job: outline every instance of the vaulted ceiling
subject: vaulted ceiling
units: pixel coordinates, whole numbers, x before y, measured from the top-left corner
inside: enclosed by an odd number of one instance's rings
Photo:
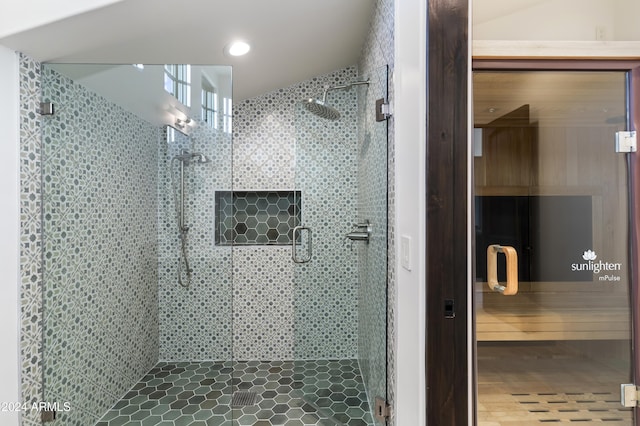
[[[337,69],[356,64],[361,52],[376,0],[184,0],[171,2],[155,0],[124,0],[23,30],[19,28],[0,37],[0,44],[24,53],[42,62],[81,63],[143,63],[150,64],[179,63],[229,65],[233,67],[234,100],[241,100],[296,83]],[[223,51],[226,45],[234,39],[245,39],[253,47],[248,55],[236,58],[226,56]],[[27,7],[19,13],[30,13]]]

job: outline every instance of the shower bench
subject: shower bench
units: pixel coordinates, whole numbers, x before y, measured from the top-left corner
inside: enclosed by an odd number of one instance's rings
[[[622,296],[616,295],[606,297],[600,292],[577,293],[569,292],[560,293],[546,292],[522,292],[512,297],[476,289],[476,336],[478,341],[530,341],[553,340],[626,340],[630,338],[630,314]]]

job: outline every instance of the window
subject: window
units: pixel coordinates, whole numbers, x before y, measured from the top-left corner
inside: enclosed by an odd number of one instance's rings
[[[223,98],[223,131],[226,133],[231,133],[232,129],[232,102],[231,98]]]
[[[190,106],[191,102],[191,95],[190,91],[191,85],[191,70],[190,65],[182,64],[166,64],[165,68],[164,87],[166,91],[172,95],[185,106]]]
[[[219,128],[218,127],[218,97],[214,87],[207,86],[203,80],[202,101],[202,120],[208,123],[209,126],[215,129]]]
[[[167,141],[168,143],[172,143],[175,142],[176,138],[176,131],[173,127],[167,126]]]

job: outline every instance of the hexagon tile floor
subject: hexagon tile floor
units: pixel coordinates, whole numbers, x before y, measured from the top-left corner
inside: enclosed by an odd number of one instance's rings
[[[98,421],[97,426],[154,426],[158,425],[175,426],[231,426],[242,425],[265,426],[275,425],[298,426],[312,425],[331,426],[369,426],[373,424],[366,395],[356,360],[318,360],[320,361],[251,362],[214,362],[174,363],[160,362]]]

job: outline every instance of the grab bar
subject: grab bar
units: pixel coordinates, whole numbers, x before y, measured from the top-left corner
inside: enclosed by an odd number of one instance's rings
[[[309,227],[301,226],[297,226],[293,229],[292,236],[292,260],[296,263],[306,263],[310,261],[312,257],[312,231]],[[297,234],[302,232],[300,231],[305,230],[309,231],[308,246],[308,253],[307,251],[308,256],[305,258],[298,258],[297,255],[296,245],[297,239]]]
[[[491,290],[500,292],[506,296],[518,294],[518,263],[517,252],[513,247],[494,244],[487,247],[487,284]],[[502,252],[505,256],[506,262],[506,269],[507,277],[506,286],[501,285],[498,281],[497,274],[497,254]]]

